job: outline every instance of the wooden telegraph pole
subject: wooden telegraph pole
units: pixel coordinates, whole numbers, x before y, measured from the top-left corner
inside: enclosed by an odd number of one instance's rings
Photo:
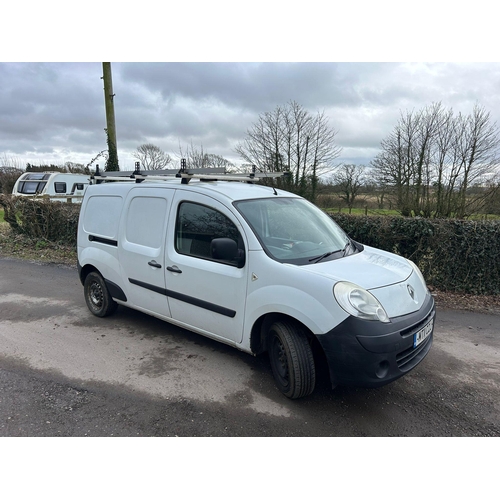
[[[104,89],[105,99],[106,120],[107,126],[106,130],[109,156],[107,161],[105,171],[118,171],[119,169],[117,151],[116,130],[115,125],[114,102],[113,104],[114,96],[112,82],[111,64],[108,62],[102,62],[103,70]]]

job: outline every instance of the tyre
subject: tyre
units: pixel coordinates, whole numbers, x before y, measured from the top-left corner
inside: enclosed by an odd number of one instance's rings
[[[114,313],[117,307],[117,303],[112,298],[101,275],[96,272],[92,272],[87,275],[84,284],[84,292],[86,303],[89,309],[95,316],[102,317],[108,316]]]
[[[315,388],[316,374],[313,352],[306,336],[303,331],[288,322],[276,322],[269,328],[268,347],[269,357],[274,378],[278,388],[284,395],[292,399],[296,399],[311,394]]]

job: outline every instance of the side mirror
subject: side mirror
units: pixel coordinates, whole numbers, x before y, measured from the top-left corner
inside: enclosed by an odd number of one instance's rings
[[[243,267],[245,262],[245,255],[243,250],[238,249],[237,243],[233,240],[229,238],[216,238],[211,241],[210,249],[211,257],[216,260],[221,260],[237,264],[238,269],[239,268]]]

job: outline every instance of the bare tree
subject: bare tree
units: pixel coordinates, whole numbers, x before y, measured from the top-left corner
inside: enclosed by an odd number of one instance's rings
[[[136,152],[131,155],[139,161],[143,170],[155,170],[164,169],[172,161],[170,156],[157,146],[152,144],[143,144],[137,148]]]
[[[191,143],[184,150],[179,143],[179,152],[180,158],[186,159],[186,164],[187,168],[204,168],[204,158],[205,154],[202,145],[200,150]]]
[[[77,174],[83,174],[87,173],[83,164],[68,161],[64,163],[64,168],[65,168],[67,172]]]
[[[445,110],[439,102],[418,111],[410,111],[402,114],[394,130],[381,144],[382,151],[377,155],[372,164],[382,185],[392,187],[396,200],[396,205],[403,215],[419,215],[427,217],[451,216],[464,217],[470,213],[473,206],[476,211],[487,201],[483,195],[486,190],[472,195],[469,190],[495,168],[499,161],[500,141],[497,125],[491,123],[489,114],[482,108],[476,105],[470,115],[454,114],[452,110]]]
[[[289,187],[303,195],[308,195],[311,199],[315,198],[318,178],[321,174],[332,171],[334,167],[333,162],[340,154],[341,150],[335,143],[336,131],[330,128],[325,112],[319,112],[314,116],[293,100],[285,106],[277,106],[274,111],[261,114],[256,122],[247,131],[247,137],[236,148],[236,152],[247,162],[254,165],[262,172],[274,172],[287,171],[291,173],[291,179]]]
[[[232,162],[219,155],[213,154],[205,154],[205,163],[208,167],[221,168],[225,168],[229,172],[234,170],[235,166]]]
[[[23,165],[21,160],[15,157],[9,157],[4,153],[2,157],[0,157],[0,193],[11,194],[14,185],[16,181],[24,171]]]
[[[195,147],[192,143],[184,149],[179,143],[179,152],[180,158],[186,158],[186,163],[188,168],[224,168],[229,172],[235,170],[235,165],[230,161],[219,155],[207,153],[204,151],[203,146]]]
[[[403,130],[403,116],[398,124],[388,137],[381,142],[381,151],[372,162],[378,182],[383,188],[393,192],[395,199],[395,203],[403,215],[410,215],[411,211],[410,190],[411,183],[410,166],[408,159],[409,153],[407,144],[408,136],[412,136],[412,131],[411,122],[406,121],[407,131]]]
[[[492,172],[493,168],[497,165],[500,158],[499,152],[500,146],[500,137],[496,124],[491,124],[490,119],[490,114],[476,105],[470,115],[464,119],[461,129],[461,139],[459,142],[459,159],[461,171],[461,180],[459,188],[457,215],[459,217],[464,217],[468,211],[468,207],[472,206],[472,200],[467,200],[467,192],[468,188],[476,183],[487,173]]]
[[[332,177],[332,183],[335,185],[340,197],[346,204],[350,214],[355,201],[359,194],[361,188],[364,184],[365,178],[365,167],[361,165],[345,164],[347,165],[341,165],[335,172]]]
[[[7,156],[4,152],[0,158],[0,167],[5,170],[11,169],[18,170],[22,172],[22,170],[23,172],[25,167],[23,161],[17,157],[13,156]]]
[[[435,174],[436,176],[433,182],[436,200],[435,213],[436,218],[452,212],[451,201],[453,197],[456,176],[455,172],[456,158],[456,149],[454,145],[456,142],[456,121],[453,115],[453,111],[450,108],[444,115],[436,135]]]

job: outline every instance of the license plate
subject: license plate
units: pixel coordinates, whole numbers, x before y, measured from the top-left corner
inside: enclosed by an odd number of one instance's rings
[[[431,333],[433,329],[433,320],[430,321],[430,322],[426,324],[423,328],[416,333],[414,335],[414,339],[413,346],[414,348],[421,344]]]

